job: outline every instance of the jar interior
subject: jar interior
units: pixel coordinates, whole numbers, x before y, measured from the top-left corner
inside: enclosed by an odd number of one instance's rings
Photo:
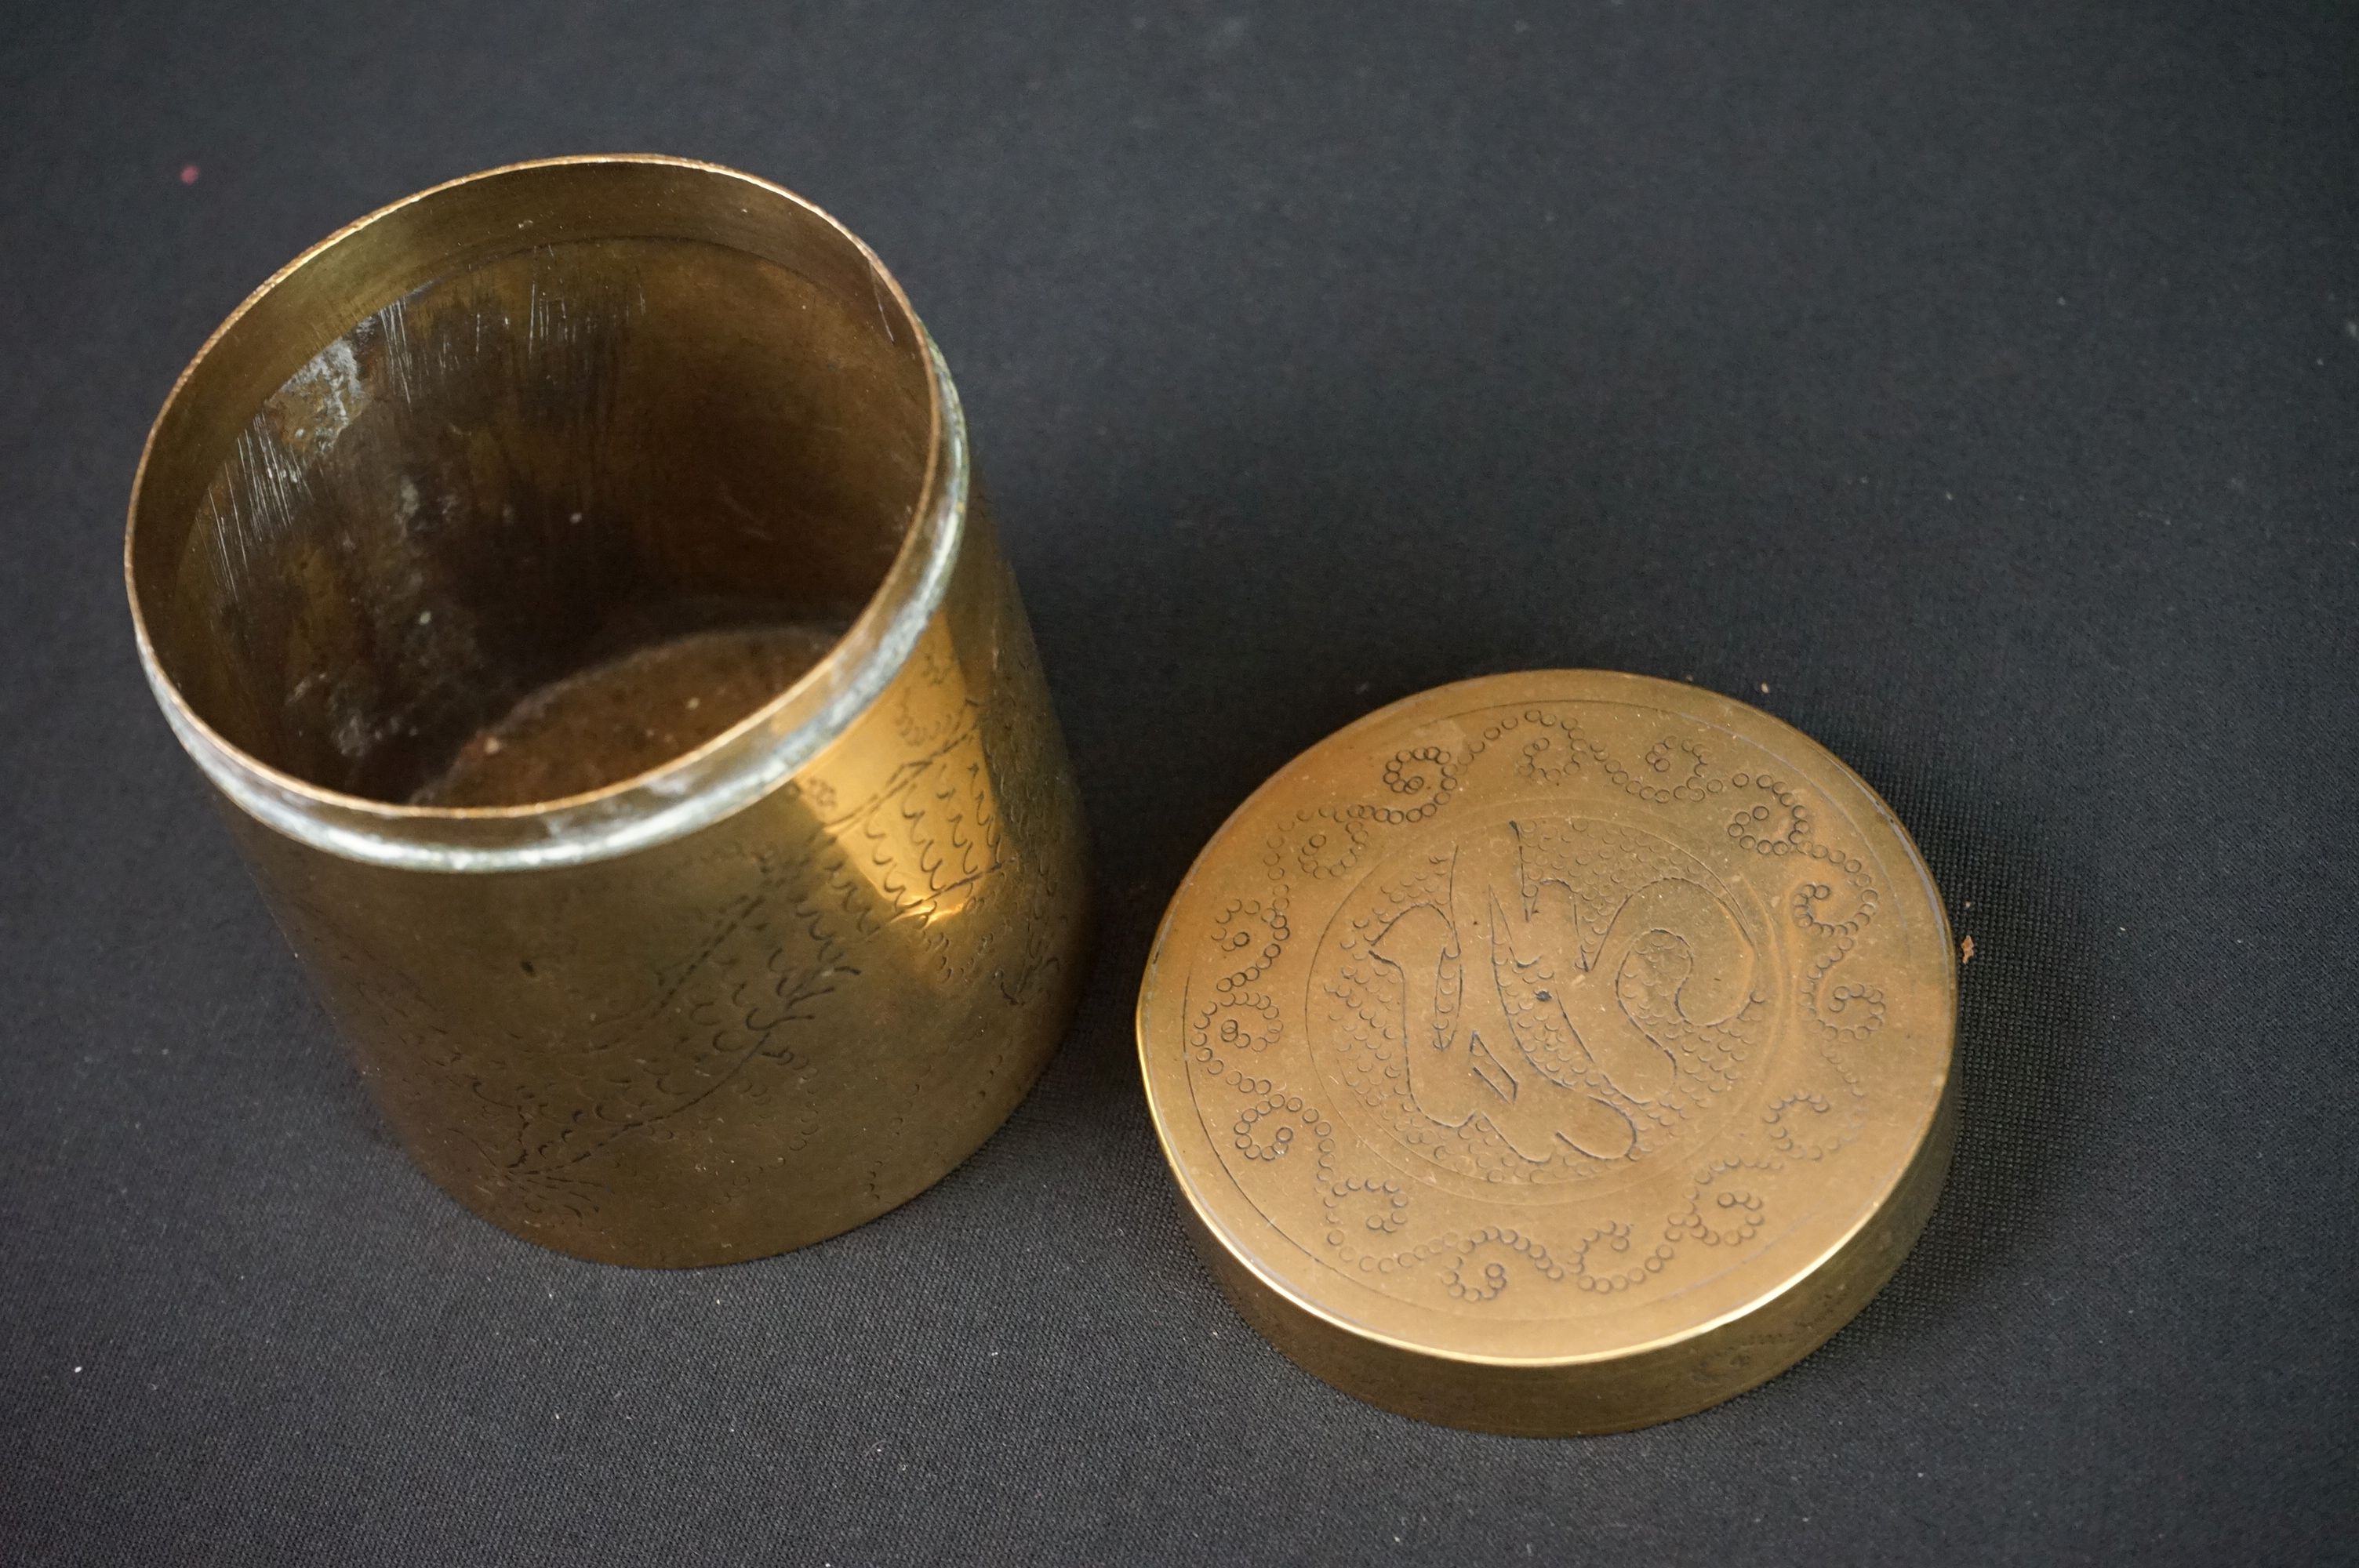
[[[933,433],[929,384],[912,324],[882,301],[748,251],[696,238],[575,238],[473,259],[357,321],[279,382],[188,490],[193,498],[160,587],[139,589],[158,662],[193,712],[230,744],[306,784],[386,802],[453,806],[520,806],[617,784],[701,744],[777,697],[818,661],[880,588],[925,494]]]

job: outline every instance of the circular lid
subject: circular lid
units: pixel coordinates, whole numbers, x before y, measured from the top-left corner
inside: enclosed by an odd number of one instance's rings
[[[1185,878],[1157,935],[1136,1021],[1152,1118],[1210,1261],[1243,1314],[1297,1360],[1352,1394],[1461,1426],[1536,1433],[1615,1430],[1688,1413],[1767,1379],[1822,1342],[1882,1285],[1929,1214],[1948,1159],[1956,970],[1940,896],[1907,833],[1868,785],[1807,736],[1748,706],[1679,683],[1600,672],[1531,672],[1468,681],[1407,698],[1342,730],[1278,772],[1224,824]]]

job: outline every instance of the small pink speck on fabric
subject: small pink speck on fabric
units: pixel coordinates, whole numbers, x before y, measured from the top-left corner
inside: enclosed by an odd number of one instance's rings
[[[199,166],[193,163],[183,164],[179,173],[179,182],[185,186],[196,183],[200,177],[201,171]]]

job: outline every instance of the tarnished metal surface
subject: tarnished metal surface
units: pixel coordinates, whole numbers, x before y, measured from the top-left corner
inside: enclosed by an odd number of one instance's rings
[[[443,1187],[508,1229],[587,1258],[682,1265],[773,1253],[859,1224],[936,1180],[1004,1119],[1054,1049],[1079,986],[1088,895],[1079,806],[1021,607],[971,481],[956,392],[897,287],[855,239],[786,191],[711,166],[633,158],[565,160],[490,172],[397,204],[329,240],[264,287],[198,356],[158,419],[135,493],[126,564],[147,673],[173,728],[224,797],[233,828],[406,1146]]]
[[[1339,732],[1281,771],[1221,829],[1176,895],[1151,955],[1138,1008],[1139,1044],[1154,1119],[1209,1259],[1243,1314],[1310,1370],[1370,1400],[1448,1423],[1529,1434],[1615,1430],[1686,1414],[1772,1377],[1825,1339],[1881,1287],[1930,1212],[1950,1152],[1955,966],[1940,900],[1905,831],[1857,776],[1804,736],[1746,706],[1675,683],[1592,672],[1539,672],[1474,680],[1407,699]]]

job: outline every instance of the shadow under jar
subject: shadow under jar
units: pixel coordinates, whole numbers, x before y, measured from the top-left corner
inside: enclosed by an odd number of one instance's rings
[[[868,1220],[939,1180],[1005,1120],[1049,1057],[1077,1000],[1089,919],[1081,809],[1022,609],[972,481],[956,391],[899,287],[852,234],[784,189],[714,166],[632,157],[568,159],[489,171],[398,202],[323,242],[259,289],[198,354],[160,413],[134,488],[125,564],[144,665],[168,719],[220,795],[236,838],[403,1144],[431,1178],[477,1214],[527,1238],[588,1259],[646,1265],[708,1264],[785,1251]]]

